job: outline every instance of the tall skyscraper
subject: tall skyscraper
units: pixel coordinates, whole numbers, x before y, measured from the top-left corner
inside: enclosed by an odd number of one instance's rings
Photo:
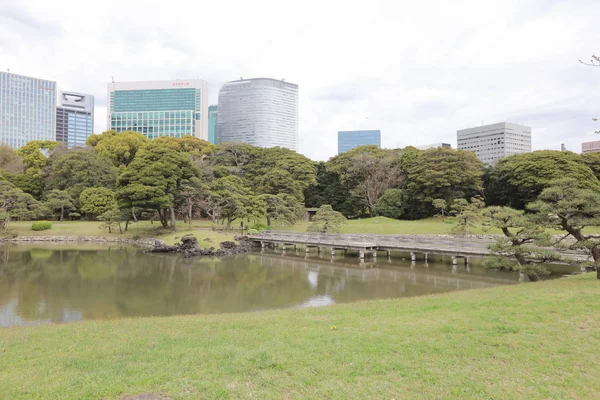
[[[73,92],[61,91],[59,95],[58,105],[56,109],[56,141],[64,143],[68,147],[85,146],[86,139],[93,133],[94,121],[94,97],[91,95]]]
[[[298,149],[298,85],[283,81],[266,78],[257,78],[253,79],[244,79],[227,83],[219,90],[218,103],[217,143],[230,142],[242,142],[262,147],[274,147],[278,146],[294,150]]]
[[[457,131],[457,148],[474,152],[483,163],[493,165],[500,159],[508,156],[532,151],[531,138],[531,127],[503,122],[494,124],[465,129]]]
[[[118,132],[131,130],[139,132],[151,139],[161,136],[179,137],[189,135],[208,140],[208,95],[207,82],[203,80],[176,80],[174,81],[123,82],[108,83],[108,127]]]
[[[377,147],[381,147],[381,135],[380,130],[359,130],[355,131],[338,131],[338,154],[341,154],[354,148],[366,145],[376,145]]]
[[[583,154],[587,153],[600,152],[600,141],[592,141],[588,142],[583,142],[582,145],[582,152]]]
[[[208,107],[208,141],[213,144],[217,143],[216,142],[216,136],[218,116],[218,105],[212,105]]]
[[[0,144],[9,146],[17,150],[31,140],[55,140],[56,108],[56,82],[4,72],[0,72]]]
[[[442,147],[443,148],[450,148],[452,147],[451,144],[445,143],[436,143],[427,145],[419,146],[415,147],[420,150],[427,150],[429,149]]]

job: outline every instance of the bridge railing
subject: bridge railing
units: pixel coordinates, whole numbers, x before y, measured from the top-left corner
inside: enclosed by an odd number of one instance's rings
[[[304,244],[313,244],[349,246],[363,246],[368,247],[372,246],[392,248],[402,248],[408,250],[414,249],[424,251],[428,250],[435,251],[486,253],[489,252],[487,248],[491,240],[487,239],[454,237],[438,237],[399,235],[376,235],[354,234],[331,234],[307,232],[268,231],[255,234],[250,236],[255,239],[274,240],[281,242],[286,242]]]

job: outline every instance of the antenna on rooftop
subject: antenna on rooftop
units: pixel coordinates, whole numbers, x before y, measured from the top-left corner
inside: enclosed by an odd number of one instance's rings
[[[112,82],[113,83],[115,83],[114,78],[114,76],[111,76]]]

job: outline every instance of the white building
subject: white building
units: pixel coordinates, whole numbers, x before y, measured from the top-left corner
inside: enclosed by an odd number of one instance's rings
[[[445,143],[435,143],[433,144],[425,145],[415,147],[419,150],[426,150],[434,148],[441,148],[439,147],[446,148],[450,148],[452,147],[451,144]]]
[[[230,142],[242,142],[262,147],[273,147],[278,146],[294,150],[298,149],[298,85],[278,80],[266,78],[257,78],[253,79],[244,79],[227,83],[219,90],[218,103],[217,143]]]
[[[494,124],[465,129],[457,131],[457,148],[474,152],[483,163],[494,165],[500,159],[508,156],[532,151],[531,138],[531,127],[503,122]]]
[[[118,132],[130,130],[139,132],[151,139],[161,136],[180,137],[186,135],[194,136],[200,139],[208,140],[208,85],[205,80],[187,80],[108,83],[108,127]]]
[[[93,133],[94,123],[94,96],[86,94],[75,92],[60,91],[58,103],[56,110],[56,141],[60,142],[69,147],[85,146],[86,139]]]
[[[582,145],[582,154],[596,152],[600,152],[600,141],[591,141],[589,142],[583,142]]]

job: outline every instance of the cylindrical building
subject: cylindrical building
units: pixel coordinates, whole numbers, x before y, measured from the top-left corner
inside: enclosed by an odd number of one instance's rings
[[[230,142],[242,142],[262,147],[274,147],[278,146],[294,150],[298,150],[298,85],[278,80],[266,78],[257,78],[253,79],[244,79],[227,83],[219,90],[218,104],[217,143]]]

